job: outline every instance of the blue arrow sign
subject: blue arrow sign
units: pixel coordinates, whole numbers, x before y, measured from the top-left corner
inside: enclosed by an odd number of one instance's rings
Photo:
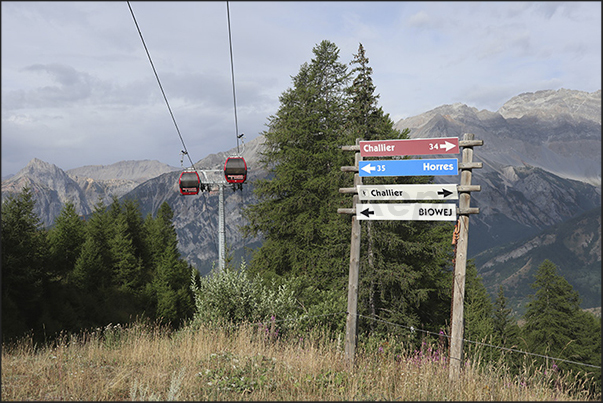
[[[420,159],[398,160],[381,160],[359,161],[359,176],[364,177],[391,176],[415,176],[450,175],[458,175],[458,160],[456,159]]]

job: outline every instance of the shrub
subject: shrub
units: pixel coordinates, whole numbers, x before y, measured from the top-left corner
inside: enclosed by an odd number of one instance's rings
[[[222,271],[213,271],[208,276],[200,278],[199,285],[195,280],[195,271],[192,272],[191,285],[195,301],[196,310],[192,324],[218,324],[229,323],[234,324],[264,322],[277,319],[293,322],[298,315],[297,303],[289,284],[285,283],[278,286],[273,282],[267,285],[248,276],[244,260],[239,269],[227,268]]]

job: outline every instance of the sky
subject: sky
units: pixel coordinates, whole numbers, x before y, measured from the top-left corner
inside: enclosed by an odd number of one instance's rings
[[[339,48],[339,61],[348,65],[362,43],[371,66],[379,104],[394,122],[449,104],[459,103],[496,112],[510,98],[526,92],[565,89],[593,92],[601,89],[601,2],[476,2],[282,1],[180,2],[176,1],[36,2],[1,1],[1,88],[2,92],[1,157],[2,178],[16,173],[35,157],[66,170],[88,165],[107,165],[126,160],[155,160],[180,168],[182,139],[194,163],[210,154],[237,148],[236,134],[244,133],[243,142],[251,141],[267,129],[268,118],[278,112],[280,94],[293,87],[292,80],[304,63],[311,63],[313,49],[324,39],[333,42]],[[167,107],[128,5],[132,8],[172,112]],[[235,88],[233,92],[227,9],[230,15]]]

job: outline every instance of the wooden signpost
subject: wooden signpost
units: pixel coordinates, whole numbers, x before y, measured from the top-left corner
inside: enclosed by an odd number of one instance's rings
[[[483,145],[483,140],[474,140],[474,134],[465,134],[462,141],[452,137],[442,138],[366,141],[356,140],[356,145],[341,147],[345,151],[355,151],[355,165],[341,167],[342,172],[354,172],[354,188],[340,188],[340,193],[353,194],[353,208],[338,208],[338,214],[352,214],[352,226],[350,256],[348,297],[348,313],[346,326],[345,356],[349,367],[353,369],[357,332],[357,310],[360,251],[360,220],[408,220],[457,221],[458,215],[459,237],[456,249],[451,318],[450,359],[449,379],[458,378],[462,356],[463,322],[463,311],[468,233],[468,214],[479,214],[479,208],[470,208],[470,191],[480,191],[480,185],[471,185],[471,169],[482,168],[482,163],[473,163],[473,147]],[[362,177],[387,176],[448,175],[456,175],[461,171],[461,185],[448,184],[442,185],[431,184],[425,185],[362,185]],[[461,163],[454,159],[432,160],[372,160],[364,161],[363,157],[373,157],[459,153],[459,147],[463,147]],[[459,200],[459,206],[447,203],[403,203],[359,204],[359,200]]]
[[[470,208],[470,191],[465,191],[460,193],[459,200],[459,237],[457,242],[453,283],[453,289],[451,315],[451,332],[449,354],[449,379],[454,380],[458,379],[460,371],[460,366],[462,359],[462,344],[464,333],[464,301],[468,238],[469,214],[474,213]],[[465,166],[472,166],[473,160],[473,146],[479,146],[483,145],[483,140],[474,140],[474,134],[465,134],[463,139],[465,145],[462,152],[462,161]],[[466,186],[471,186],[471,182],[472,172],[471,168],[461,168],[461,187]]]

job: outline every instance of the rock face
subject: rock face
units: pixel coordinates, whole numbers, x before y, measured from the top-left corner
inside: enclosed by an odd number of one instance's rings
[[[77,182],[68,176],[65,172],[55,165],[33,158],[28,165],[11,178],[2,182],[2,199],[11,194],[18,193],[26,186],[30,187],[36,201],[35,212],[45,226],[51,225],[56,217],[60,214],[63,204],[69,201],[73,202],[77,212],[81,215],[89,214],[91,210],[84,192]]]
[[[394,126],[400,130],[408,127],[411,131],[411,138],[449,137],[462,137],[464,133],[473,133],[475,138],[484,140],[484,145],[475,150],[477,159],[484,162],[484,172],[491,170],[499,171],[506,166],[520,166],[527,165],[541,168],[558,176],[585,182],[601,186],[601,91],[590,93],[575,91],[559,90],[522,94],[513,98],[502,106],[498,112],[480,111],[462,104],[444,105],[424,114],[399,121]]]
[[[90,178],[96,180],[128,180],[141,183],[149,179],[154,178],[164,173],[171,172],[179,169],[156,161],[149,160],[137,161],[128,160],[130,161],[122,161],[109,165],[91,165],[73,169],[66,171],[70,176],[77,177]]]
[[[462,137],[464,133],[473,133],[475,138],[484,140],[484,146],[474,148],[474,160],[483,162],[483,168],[474,170],[472,183],[481,185],[482,191],[471,193],[471,207],[480,207],[480,214],[470,216],[469,258],[475,257],[477,267],[489,289],[495,293],[494,284],[505,284],[519,305],[526,297],[524,284],[532,282],[531,273],[547,257],[565,270],[586,271],[584,277],[600,285],[600,215],[589,220],[599,220],[599,236],[592,231],[581,233],[562,227],[567,222],[579,228],[584,221],[574,221],[583,214],[601,210],[601,91],[590,93],[562,89],[521,94],[511,99],[495,112],[473,108],[463,104],[444,105],[422,114],[399,121],[394,126],[401,130],[409,127],[411,138]],[[89,166],[63,171],[55,165],[34,159],[17,175],[2,181],[2,197],[21,190],[24,185],[32,187],[37,201],[36,212],[45,224],[51,226],[66,200],[72,200],[81,215],[89,214],[100,199],[107,205],[113,196],[138,200],[143,215],[154,214],[163,202],[167,200],[174,212],[174,222],[182,255],[205,275],[218,260],[218,191],[203,192],[196,196],[181,196],[178,190],[179,169],[154,161],[123,161],[109,166]],[[261,239],[244,239],[238,229],[245,224],[241,212],[243,206],[254,203],[253,180],[267,176],[259,161],[265,138],[260,136],[240,148],[248,166],[248,180],[241,192],[225,188],[226,244],[235,260],[245,255],[249,258],[249,250],[261,245]],[[208,175],[220,175],[225,159],[238,151],[234,148],[228,151],[209,155],[195,164],[197,169],[218,171]],[[574,287],[584,287],[579,291],[589,292],[589,300],[596,300],[596,292],[567,278]],[[436,177],[436,183],[460,183],[457,176]],[[560,236],[559,231],[572,234],[569,238]],[[590,272],[596,269],[598,277]]]
[[[462,137],[464,133],[473,133],[476,139],[484,140],[484,146],[474,148],[474,160],[483,162],[483,168],[474,170],[472,182],[482,186],[482,192],[473,192],[471,205],[480,208],[480,214],[471,218],[469,252],[470,256],[492,247],[515,240],[518,235],[525,236],[533,235],[547,227],[568,219],[601,204],[600,194],[601,178],[601,91],[590,93],[575,91],[559,90],[522,94],[509,100],[498,112],[480,111],[462,104],[444,105],[424,114],[399,121],[395,126],[399,129],[409,128],[411,138]],[[458,178],[436,177],[435,183],[458,183]],[[598,103],[598,114],[593,110]]]
[[[514,309],[516,313],[521,314],[525,311],[526,296],[535,292],[531,288],[537,268],[547,258],[557,265],[558,271],[580,294],[583,309],[600,307],[601,301],[601,214],[600,207],[596,207],[578,216],[550,227],[534,236],[481,252],[475,256],[475,263],[478,268],[484,284],[492,296],[497,294],[499,285],[503,285],[509,306]]]
[[[147,180],[165,172],[174,172],[177,168],[155,161],[124,161],[106,166],[87,166],[70,170],[66,172],[55,165],[33,158],[28,165],[15,175],[2,181],[2,198],[12,193],[19,193],[24,186],[31,187],[37,200],[35,211],[45,226],[51,226],[61,210],[64,203],[70,201],[74,203],[77,213],[83,216],[90,214],[96,204],[100,201],[106,204],[111,203],[113,197],[120,197],[131,191],[137,186]]]
[[[517,119],[527,116],[550,119],[554,119],[568,114],[572,119],[592,121],[601,124],[601,90],[591,93],[587,93],[580,91],[561,89],[556,91],[552,90],[548,90],[538,91],[534,93],[524,93],[514,97],[503,105],[497,112],[506,119],[516,118]]]

